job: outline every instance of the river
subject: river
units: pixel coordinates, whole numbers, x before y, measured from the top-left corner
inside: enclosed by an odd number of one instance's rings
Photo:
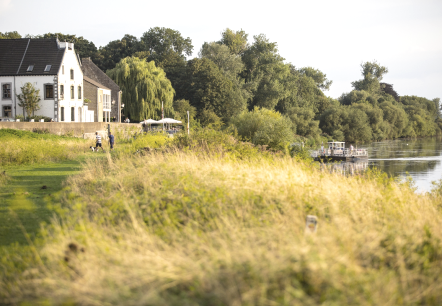
[[[377,142],[362,146],[368,149],[368,154],[369,158],[368,163],[368,167],[376,167],[393,176],[399,176],[404,177],[408,174],[413,180],[418,193],[432,190],[432,181],[437,181],[442,179],[442,138],[425,138],[421,139],[392,140]]]

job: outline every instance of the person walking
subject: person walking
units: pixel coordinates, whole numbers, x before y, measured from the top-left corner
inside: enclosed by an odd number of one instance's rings
[[[110,149],[113,150],[115,141],[114,135],[111,134],[113,133],[109,132],[109,141]]]
[[[101,147],[104,153],[104,148],[102,146],[102,141],[101,136],[97,133],[99,132],[94,133],[96,134],[96,144],[95,151],[98,152],[98,147]]]

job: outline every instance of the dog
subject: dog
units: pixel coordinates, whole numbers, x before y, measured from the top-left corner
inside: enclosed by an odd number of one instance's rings
[[[92,146],[90,146],[90,149],[93,151],[91,152],[95,152],[96,148]]]

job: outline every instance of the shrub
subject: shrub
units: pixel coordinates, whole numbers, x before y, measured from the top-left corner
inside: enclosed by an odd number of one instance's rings
[[[232,117],[231,123],[236,129],[238,134],[242,139],[251,141],[254,145],[268,145],[270,148],[281,149],[285,148],[293,139],[293,135],[291,128],[292,123],[288,118],[283,116],[278,112],[262,108],[256,108],[250,112],[244,112],[233,118]]]
[[[51,122],[52,118],[44,116],[31,116],[26,118],[27,121],[30,121],[30,119],[34,119],[35,122],[39,122],[42,119],[44,119],[44,122]]]

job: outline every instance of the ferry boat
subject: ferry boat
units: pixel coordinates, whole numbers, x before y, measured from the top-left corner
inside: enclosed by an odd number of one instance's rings
[[[315,161],[325,162],[329,162],[342,161],[347,162],[368,161],[368,154],[366,149],[349,148],[345,148],[345,142],[337,142],[333,141],[331,142],[327,142],[328,148],[323,147],[319,150],[310,151],[311,155]]]

